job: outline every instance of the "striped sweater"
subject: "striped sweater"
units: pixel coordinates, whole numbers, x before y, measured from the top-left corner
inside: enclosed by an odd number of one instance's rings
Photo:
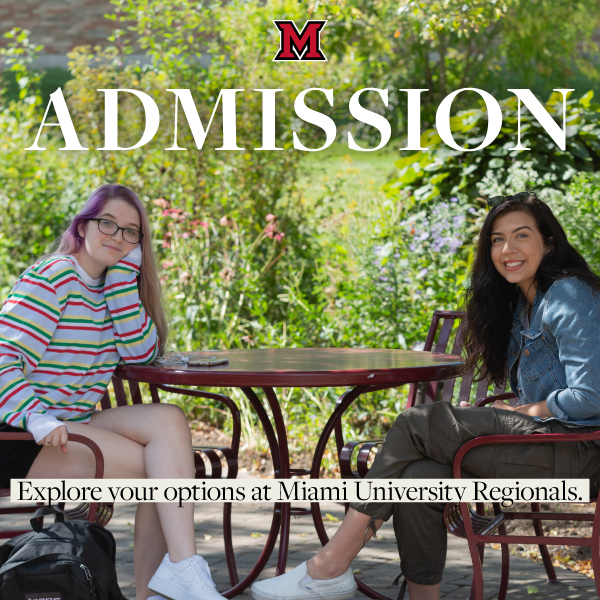
[[[139,273],[142,252],[137,247],[115,265],[109,267],[103,277],[95,281],[82,269],[73,256],[54,256],[36,263],[22,274],[13,288],[0,313],[0,419],[8,424],[28,430],[38,442],[64,421],[88,422],[104,392],[120,359],[127,363],[151,363],[159,350],[156,329],[140,302],[136,277]]]

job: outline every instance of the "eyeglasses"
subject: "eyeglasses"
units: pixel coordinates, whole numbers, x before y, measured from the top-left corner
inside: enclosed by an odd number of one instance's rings
[[[139,230],[132,228],[124,228],[119,226],[111,220],[100,218],[90,218],[89,221],[96,221],[100,232],[106,235],[115,235],[120,229],[122,232],[122,236],[125,241],[131,244],[135,244],[139,243],[143,235]]]
[[[536,197],[534,193],[527,191],[513,195],[503,196],[498,196],[491,198],[487,200],[487,204],[489,208],[493,208],[497,206],[503,202],[509,200],[513,200],[518,202],[522,202],[533,196]]]

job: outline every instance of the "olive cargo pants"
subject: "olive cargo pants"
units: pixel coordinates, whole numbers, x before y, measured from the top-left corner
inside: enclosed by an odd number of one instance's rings
[[[437,402],[432,404],[420,405],[401,413],[387,435],[367,475],[371,479],[404,478],[453,478],[452,466],[455,454],[464,443],[476,437],[495,434],[582,433],[597,431],[600,427],[584,427],[570,428],[557,421],[537,422],[533,417],[512,411],[487,407],[455,407],[446,402]],[[469,451],[463,459],[463,476],[469,478],[542,478],[547,479],[590,478],[591,494],[600,488],[600,442],[554,443],[486,445]],[[447,546],[447,533],[443,518],[445,503],[407,503],[363,502],[350,505],[353,509],[377,519],[387,520],[392,516],[403,572],[407,579],[414,583],[427,585],[440,584],[445,563]]]

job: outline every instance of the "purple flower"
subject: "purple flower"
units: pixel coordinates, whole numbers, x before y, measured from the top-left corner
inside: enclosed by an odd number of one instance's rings
[[[450,200],[450,202],[458,202],[458,198],[456,197],[451,197]]]
[[[476,209],[473,207],[469,207],[468,210],[468,212],[472,214],[476,212]]]
[[[380,276],[379,279],[381,281],[388,281],[388,277],[384,276]]]
[[[446,208],[448,207],[448,204],[445,202],[441,202],[440,205],[441,207]]]
[[[412,252],[416,251],[417,248],[415,244],[411,244],[410,243],[409,248]]]
[[[423,277],[428,274],[428,269],[426,268],[422,268],[416,276],[419,279]]]
[[[387,286],[385,289],[385,291],[391,292],[393,291],[393,287],[391,286]]]

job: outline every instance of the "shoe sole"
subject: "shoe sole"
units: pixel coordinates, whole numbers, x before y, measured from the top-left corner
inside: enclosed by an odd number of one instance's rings
[[[161,580],[153,581],[153,577],[147,587],[152,591],[162,596],[168,600],[199,600],[200,596],[190,593],[185,589],[166,582],[164,585]],[[173,595],[173,591],[176,591],[176,596]]]
[[[161,589],[162,585],[154,583],[151,581],[148,585],[148,589],[149,589],[157,594],[162,596],[167,600],[175,600],[170,593],[167,593],[165,589]]]
[[[353,589],[345,592],[317,593],[313,595],[290,596],[285,598],[285,600],[347,600],[355,596],[357,589],[357,585]],[[254,600],[281,600],[281,596],[269,595],[251,589],[251,593]]]

